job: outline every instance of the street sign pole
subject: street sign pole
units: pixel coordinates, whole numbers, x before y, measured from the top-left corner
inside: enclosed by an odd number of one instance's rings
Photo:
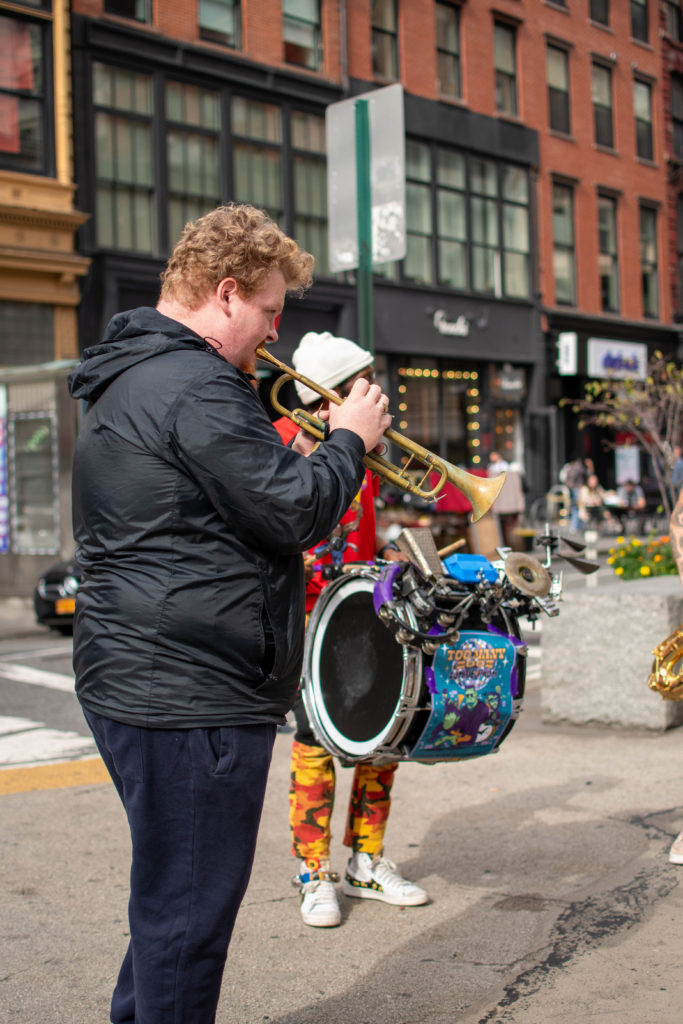
[[[358,99],[355,103],[356,179],[358,250],[357,289],[357,339],[360,346],[374,354],[373,305],[372,256],[372,228],[370,158],[370,129],[368,100]]]

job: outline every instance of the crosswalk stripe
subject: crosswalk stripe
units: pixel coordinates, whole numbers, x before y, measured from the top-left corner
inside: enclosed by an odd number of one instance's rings
[[[100,757],[89,757],[81,760],[29,767],[0,770],[0,795],[25,792],[64,788],[110,782],[110,777]]]
[[[0,676],[11,681],[19,682],[41,686],[66,692],[74,692],[74,677],[31,667],[32,666],[3,662],[0,666]]]

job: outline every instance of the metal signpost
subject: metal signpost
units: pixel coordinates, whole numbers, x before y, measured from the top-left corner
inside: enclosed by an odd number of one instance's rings
[[[402,86],[396,84],[328,106],[326,114],[328,169],[329,268],[336,272],[357,269],[358,345],[374,351],[373,331],[372,265],[404,258],[406,249],[405,212],[405,137]]]

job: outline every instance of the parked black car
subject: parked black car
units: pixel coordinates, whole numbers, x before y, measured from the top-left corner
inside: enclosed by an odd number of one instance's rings
[[[74,560],[57,562],[49,567],[40,577],[34,593],[34,608],[37,622],[67,635],[73,633],[73,617],[75,609],[75,598],[81,579],[81,569]]]

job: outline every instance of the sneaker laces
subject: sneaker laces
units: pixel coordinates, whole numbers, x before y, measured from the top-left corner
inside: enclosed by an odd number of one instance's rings
[[[374,860],[371,867],[372,877],[384,887],[388,885],[392,885],[402,888],[413,888],[414,884],[398,874],[397,865],[388,858],[380,854]]]

